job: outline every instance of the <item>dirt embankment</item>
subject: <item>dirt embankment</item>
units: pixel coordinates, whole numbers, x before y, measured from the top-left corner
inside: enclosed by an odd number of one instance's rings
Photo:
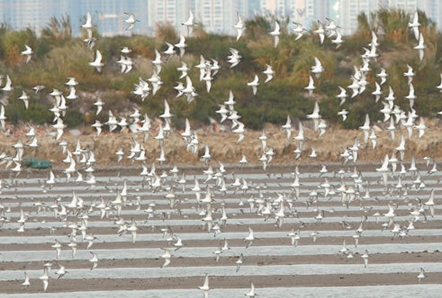
[[[426,121],[428,127],[420,140],[416,130],[409,139],[407,129],[397,129],[393,140],[389,131],[378,129],[375,149],[369,139],[365,145],[363,131],[328,128],[325,134],[319,137],[317,132],[304,128],[305,140],[302,145],[300,158],[296,159],[298,142],[292,138],[298,135],[298,131],[293,129],[291,137],[287,139],[286,133],[278,126],[267,125],[264,130],[267,137],[267,150],[271,149],[273,153],[271,164],[286,165],[333,162],[341,163],[345,160],[342,156],[345,148],[353,147],[356,137],[360,143],[357,158],[357,163],[375,163],[379,165],[387,153],[390,157],[394,153],[399,160],[400,154],[397,149],[403,135],[406,150],[403,161],[408,163],[414,155],[417,162],[422,162],[424,157],[429,157],[438,162],[442,157],[441,144],[442,140],[440,120]],[[28,146],[29,141],[25,134],[27,129],[17,129],[8,135],[4,134],[0,135],[0,153],[4,152],[10,156],[15,156],[16,152],[15,146],[20,139],[24,146],[24,156],[33,156],[39,159],[51,160],[55,168],[64,168],[68,166],[63,161],[67,155],[60,143],[64,139],[68,144],[67,149],[74,153],[78,140],[85,153],[89,149],[94,152],[97,162],[96,167],[119,166],[129,166],[133,163],[128,157],[135,138],[146,151],[146,164],[159,163],[157,159],[160,155],[159,141],[154,138],[158,134],[153,129],[145,143],[143,133],[119,132],[103,132],[98,138],[92,128],[88,127],[84,129],[70,131],[66,129],[62,137],[56,141],[54,129],[39,129],[37,137],[39,147],[33,148]],[[206,143],[209,147],[211,158],[210,163],[218,165],[217,161],[227,164],[239,164],[243,153],[247,158],[249,164],[260,165],[263,153],[261,140],[257,139],[262,135],[262,131],[247,131],[242,142],[237,143],[238,135],[230,132],[216,132],[213,127],[198,130],[198,152],[194,155],[187,147],[186,143],[178,131],[174,131],[164,140],[165,165],[206,165],[201,158],[204,153]],[[117,164],[117,157],[116,153],[121,147],[125,154],[121,162]],[[312,147],[316,151],[317,157],[311,158]],[[134,161],[135,166],[143,161]]]

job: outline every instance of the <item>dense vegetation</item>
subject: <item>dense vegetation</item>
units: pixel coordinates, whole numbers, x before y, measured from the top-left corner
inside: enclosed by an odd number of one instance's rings
[[[164,99],[168,99],[174,118],[174,125],[182,127],[187,116],[195,127],[209,121],[208,116],[219,119],[215,112],[219,104],[227,100],[229,88],[233,90],[237,102],[236,106],[247,128],[260,129],[266,122],[282,124],[288,115],[302,119],[312,111],[314,103],[318,100],[323,118],[330,124],[343,122],[336,113],[343,107],[349,110],[349,117],[342,125],[346,128],[353,128],[362,125],[365,113],[369,113],[373,122],[380,119],[381,101],[374,103],[374,82],[381,66],[390,74],[383,90],[386,97],[389,85],[394,89],[397,103],[403,110],[408,111],[408,101],[404,98],[408,93],[407,79],[402,74],[407,71],[406,64],[412,65],[416,73],[413,82],[418,98],[415,103],[416,112],[421,116],[434,117],[442,108],[439,91],[435,88],[440,82],[442,37],[435,24],[419,11],[420,30],[425,38],[426,47],[424,60],[420,61],[417,51],[412,48],[418,44],[407,27],[412,15],[399,10],[380,10],[369,16],[360,15],[358,29],[352,36],[344,37],[344,42],[339,49],[327,38],[322,46],[316,34],[308,32],[298,41],[292,33],[289,20],[278,20],[281,25],[280,44],[274,49],[273,38],[267,33],[273,29],[274,18],[258,16],[246,22],[247,30],[238,42],[236,37],[207,33],[200,24],[185,41],[188,45],[183,59],[192,69],[190,76],[199,95],[189,105],[183,97],[175,98],[177,92],[173,88],[181,74],[175,69],[182,64],[178,56],[173,57],[164,64],[160,75],[164,84],[154,96],[150,94],[144,102],[132,93],[139,77],[146,79],[151,76],[153,67],[150,62],[155,56],[155,48],[162,52],[167,48],[165,42],[178,43],[179,36],[170,25],[158,25],[155,37],[136,35],[109,37],[100,37],[97,31],[93,33],[98,39],[93,51],[84,45],[83,38],[72,38],[69,18],[54,19],[38,34],[31,30],[14,31],[5,24],[0,27],[0,73],[11,76],[14,88],[12,92],[2,92],[2,102],[8,102],[6,113],[9,121],[15,124],[22,122],[32,122],[37,124],[52,123],[53,117],[49,109],[54,105],[49,94],[54,87],[67,93],[66,77],[75,77],[80,83],[77,88],[80,98],[68,102],[69,109],[64,122],[70,126],[93,123],[95,115],[93,103],[98,95],[105,103],[104,112],[98,116],[102,122],[106,122],[108,109],[119,115],[131,114],[133,105],[139,107],[141,112],[153,117],[162,112]],[[354,72],[354,66],[361,67],[361,56],[371,39],[371,31],[376,32],[379,38],[379,59],[370,63],[371,70],[367,77],[369,84],[366,91],[347,102],[340,108],[336,96],[339,92],[338,86],[346,87],[351,84],[351,76]],[[215,76],[210,94],[206,92],[204,81],[200,83],[198,69],[193,67],[199,63],[200,55],[218,60],[221,66],[220,72]],[[316,80],[316,89],[311,99],[306,90],[314,57],[318,57],[325,69],[320,78]],[[135,61],[135,68],[127,74],[121,74],[117,62],[123,45],[133,50],[130,55]],[[95,49],[100,49],[106,64],[101,75],[87,64],[94,59]],[[243,57],[242,62],[234,68],[230,68],[225,58],[230,54],[229,48],[236,48]],[[275,78],[265,85],[263,72],[266,64],[271,64],[276,73]],[[247,83],[253,79],[255,73],[259,75],[261,84],[255,97]],[[16,99],[21,95],[23,89],[32,97],[29,110],[25,110],[22,102]],[[26,64],[22,52],[26,43],[35,51],[30,63]],[[34,94],[31,88],[37,85],[47,86],[40,94]]]

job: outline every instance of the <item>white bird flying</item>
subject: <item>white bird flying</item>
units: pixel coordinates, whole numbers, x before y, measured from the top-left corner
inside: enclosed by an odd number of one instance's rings
[[[25,45],[26,49],[27,50],[22,51],[21,54],[21,55],[25,55],[26,57],[26,63],[30,63],[29,62],[31,59],[33,53],[34,53],[32,49],[32,48],[27,45]]]
[[[279,42],[280,30],[280,26],[278,22],[276,20],[275,23],[275,27],[273,31],[269,32],[270,35],[274,37],[274,47],[276,48]]]
[[[237,36],[236,40],[238,41],[242,35],[244,31],[246,28],[244,21],[242,19],[241,15],[238,13],[237,12],[238,22],[234,25],[232,27],[237,30]]]
[[[139,20],[135,19],[135,15],[132,13],[125,13],[127,12],[123,13],[129,17],[125,20],[123,21],[128,24],[130,25],[125,29],[127,31],[132,29],[133,28],[134,28],[136,22],[139,22]]]
[[[102,68],[104,65],[104,63],[102,61],[102,55],[100,51],[98,50],[96,50],[96,57],[94,61],[90,62],[89,63],[90,66],[95,67],[96,71],[97,70],[100,74],[102,70]]]

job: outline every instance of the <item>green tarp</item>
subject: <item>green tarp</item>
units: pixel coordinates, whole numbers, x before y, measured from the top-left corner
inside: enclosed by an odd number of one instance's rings
[[[27,157],[22,160],[22,165],[23,167],[27,167],[39,169],[51,168],[52,167],[52,163],[50,161],[44,160],[39,160],[33,157]]]

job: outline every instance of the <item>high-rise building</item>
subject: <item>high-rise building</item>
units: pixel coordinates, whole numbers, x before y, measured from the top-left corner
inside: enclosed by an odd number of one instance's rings
[[[370,17],[370,12],[378,10],[383,8],[388,7],[388,0],[340,0],[335,2],[334,6],[334,10],[338,11],[335,20],[341,28],[341,35],[348,35],[352,33],[357,29],[358,21],[358,17],[361,13],[365,13],[369,19]]]
[[[388,7],[397,9],[401,9],[407,11],[414,11],[418,9],[418,2],[425,2],[425,0],[388,0]]]
[[[161,24],[170,23],[176,30],[180,31],[185,30],[181,24],[186,21],[189,17],[189,11],[192,10],[193,12],[193,0],[148,0],[148,14],[147,23],[149,28],[149,32],[152,33],[155,31],[157,24]]]
[[[80,26],[84,20],[87,12],[91,12],[93,23],[97,26],[99,34],[105,36],[139,34],[153,35],[157,23],[170,23],[178,32],[185,33],[186,29],[182,24],[189,16],[190,9],[194,14],[196,22],[201,22],[207,32],[236,35],[235,31],[231,26],[237,22],[237,12],[245,19],[254,18],[257,14],[262,15],[271,14],[280,19],[288,19],[292,22],[298,22],[308,29],[319,20],[326,23],[325,18],[329,17],[335,20],[341,28],[341,33],[345,35],[354,32],[357,28],[357,16],[363,12],[370,16],[370,12],[383,8],[403,9],[410,13],[418,9],[423,11],[442,29],[442,0],[123,0],[0,0],[0,20],[16,30],[31,28],[39,34],[42,28],[48,25],[52,17],[59,18],[69,16],[71,22],[73,35],[78,37],[81,33]],[[135,13],[136,19],[140,20],[131,31],[125,31],[128,25],[123,21],[127,18],[126,13]]]
[[[74,36],[80,35],[80,24],[84,21],[86,13],[89,11],[93,17],[93,22],[97,27],[100,34],[104,36],[110,36],[120,34],[131,34],[125,31],[127,24],[123,21],[128,17],[123,13],[135,13],[136,17],[140,22],[130,31],[136,33],[147,33],[147,0],[127,0],[123,1],[117,0],[22,0],[18,1],[14,0],[0,0],[0,8],[2,21],[14,29],[19,30],[26,28],[34,29],[38,35],[42,28],[46,27],[49,23],[52,17],[59,19],[63,17],[69,16],[71,23],[72,31]]]
[[[237,21],[237,16],[238,12],[244,18],[248,18],[248,8],[247,1],[241,0],[195,0],[195,15],[207,31],[222,34],[229,34],[233,35],[236,31],[232,27]]]

